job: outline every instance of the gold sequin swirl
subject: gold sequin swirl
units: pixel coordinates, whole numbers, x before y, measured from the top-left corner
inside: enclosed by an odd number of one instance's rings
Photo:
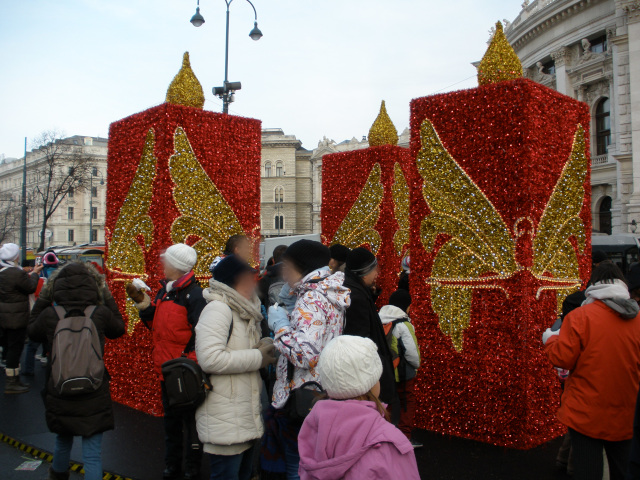
[[[182,66],[178,73],[176,74],[168,88],[165,101],[168,103],[188,106],[201,109],[204,107],[205,99],[203,90],[201,85],[194,73],[190,65],[189,53],[185,52],[183,56]]]
[[[171,233],[174,243],[185,242],[191,235],[200,238],[193,246],[198,255],[198,261],[194,270],[199,278],[209,276],[209,266],[216,256],[220,255],[228,238],[233,235],[245,233],[230,205],[209,177],[196,157],[184,130],[179,126],[174,133],[174,153],[169,160],[169,171],[175,185],[173,189],[173,198],[181,214],[172,224]]]
[[[398,134],[396,129],[386,110],[385,100],[382,100],[379,113],[369,131],[368,138],[369,146],[397,145],[398,141]]]
[[[517,55],[509,43],[503,31],[502,23],[498,21],[496,24],[495,32],[487,50],[478,67],[478,81],[479,85],[485,85],[518,78],[522,77],[523,73],[522,65]]]
[[[394,235],[393,241],[397,256],[402,256],[404,247],[410,243],[410,206],[409,189],[400,164],[396,162],[394,166],[394,183],[392,187],[392,196],[394,204],[394,212],[398,225],[398,229]]]
[[[333,239],[332,244],[339,243],[352,249],[366,244],[370,245],[373,253],[377,253],[381,240],[380,234],[375,230],[375,226],[378,222],[380,215],[380,207],[384,194],[384,188],[381,182],[381,164],[375,163],[363,188],[358,197],[340,225]]]

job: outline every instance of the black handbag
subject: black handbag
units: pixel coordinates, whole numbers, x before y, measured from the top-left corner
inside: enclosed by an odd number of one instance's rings
[[[303,384],[294,390],[291,390],[285,408],[290,421],[294,423],[302,423],[309,414],[314,405],[318,400],[326,395],[325,391],[319,383],[314,381],[310,381]],[[288,380],[290,384],[293,378],[294,368],[292,363],[288,362]]]

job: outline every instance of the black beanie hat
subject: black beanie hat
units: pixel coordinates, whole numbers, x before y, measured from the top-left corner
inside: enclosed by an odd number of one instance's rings
[[[228,255],[217,264],[212,271],[214,280],[221,282],[232,288],[235,286],[238,275],[249,272],[254,274],[255,270],[248,264],[234,255]]]
[[[377,264],[377,261],[375,255],[365,248],[359,247],[350,251],[347,256],[346,267],[354,273],[360,276],[365,275],[373,270]]]
[[[334,244],[329,247],[331,255],[331,258],[337,261],[342,263],[346,262],[347,256],[351,250],[349,248],[340,244]]]
[[[328,266],[331,256],[329,248],[319,242],[305,239],[292,243],[284,253],[282,258],[289,260],[293,263],[302,275],[305,276],[315,270]]]
[[[403,289],[399,289],[390,295],[388,304],[396,307],[401,309],[406,313],[408,309],[412,302],[411,297],[409,292]]]

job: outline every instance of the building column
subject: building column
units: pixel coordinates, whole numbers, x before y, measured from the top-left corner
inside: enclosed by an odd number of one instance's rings
[[[635,1],[622,8],[627,16],[628,47],[629,55],[629,73],[630,77],[629,88],[630,102],[632,157],[633,193],[630,200],[628,214],[630,218],[640,218],[640,2]]]
[[[555,65],[556,85],[556,91],[573,98],[575,95],[572,85],[567,73],[566,66],[567,59],[569,52],[565,46],[553,52],[550,53]]]

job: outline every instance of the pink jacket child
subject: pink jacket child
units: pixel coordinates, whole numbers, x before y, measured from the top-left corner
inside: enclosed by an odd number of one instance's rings
[[[420,480],[413,448],[407,437],[380,415],[374,402],[358,400],[337,401],[333,400],[322,400],[317,403],[304,423],[299,435],[300,471],[300,480],[360,480],[387,479]]]

